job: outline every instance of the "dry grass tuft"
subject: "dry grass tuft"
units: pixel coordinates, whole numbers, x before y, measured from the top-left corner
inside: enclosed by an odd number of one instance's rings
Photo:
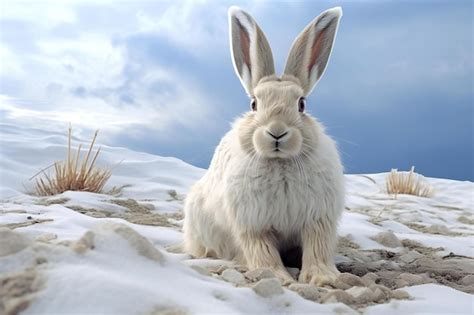
[[[98,193],[102,192],[103,187],[111,176],[111,170],[98,168],[95,164],[101,150],[100,146],[95,153],[92,152],[98,133],[98,129],[95,133],[86,155],[81,157],[81,149],[82,145],[79,145],[76,153],[71,152],[71,147],[72,129],[70,126],[68,134],[68,148],[66,161],[55,162],[54,164],[47,168],[42,170],[31,178],[32,179],[40,175],[36,180],[36,194],[42,196],[47,196],[59,194],[69,190],[78,191],[85,191]],[[50,167],[54,167],[54,176],[47,175],[46,170]]]
[[[434,190],[424,178],[423,176],[414,172],[414,168],[413,166],[409,172],[400,172],[396,169],[392,169],[386,180],[386,186],[388,194],[394,194],[396,199],[397,194],[406,194],[413,195],[421,197],[432,197],[434,194]]]

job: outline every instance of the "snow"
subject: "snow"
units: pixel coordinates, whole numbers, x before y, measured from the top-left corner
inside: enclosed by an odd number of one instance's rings
[[[370,308],[364,313],[370,315],[382,314],[386,315],[405,314],[472,314],[473,309],[473,296],[469,294],[457,291],[451,288],[432,284],[425,284],[411,287],[405,290],[415,299],[410,301],[401,301],[393,300],[389,303],[384,305],[377,305]]]
[[[162,157],[121,148],[102,145],[100,164],[114,167],[113,176],[105,189],[124,186],[120,195],[98,194],[83,192],[68,192],[49,198],[36,197],[26,193],[32,189],[31,175],[65,156],[67,140],[56,125],[30,128],[31,121],[25,124],[5,118],[0,124],[0,226],[25,223],[25,226],[15,226],[14,230],[28,238],[32,245],[11,255],[0,257],[0,277],[33,266],[42,284],[41,288],[29,302],[22,314],[144,314],[166,309],[195,313],[310,313],[315,314],[358,313],[343,304],[319,304],[304,299],[286,288],[283,294],[267,298],[259,296],[250,288],[238,287],[214,277],[198,274],[191,266],[219,266],[227,262],[209,259],[192,259],[187,255],[167,252],[166,247],[181,243],[180,219],[175,219],[176,226],[155,226],[132,223],[120,217],[129,209],[113,201],[132,199],[149,208],[152,214],[175,214],[181,211],[185,194],[193,183],[206,172],[172,157]],[[385,249],[396,253],[402,249],[387,248],[372,239],[378,233],[391,229],[400,240],[408,239],[417,241],[428,247],[443,247],[439,255],[453,254],[474,257],[473,226],[458,220],[462,216],[473,219],[474,183],[427,178],[436,191],[433,198],[399,195],[396,199],[384,192],[385,174],[347,175],[347,208],[340,223],[339,234],[358,244],[361,249]],[[405,288],[413,296],[412,300],[392,300],[388,303],[368,306],[361,311],[365,314],[472,314],[473,296],[449,287],[432,284],[425,284]],[[147,239],[164,258],[164,262],[159,263],[140,254],[140,246],[106,227],[113,223],[126,225]],[[88,230],[95,234],[93,251],[77,252],[71,244],[80,239]],[[118,217],[93,217],[70,209],[76,205],[86,209],[98,209],[112,213]],[[428,228],[441,225],[450,233],[435,234],[420,230],[420,226]],[[87,139],[74,138],[74,143],[88,143]],[[50,242],[38,241],[49,235],[53,238]],[[48,220],[41,223],[30,224],[32,220]],[[38,259],[46,259],[39,265]]]

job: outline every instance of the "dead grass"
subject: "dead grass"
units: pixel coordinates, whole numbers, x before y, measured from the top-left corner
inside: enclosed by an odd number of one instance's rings
[[[42,170],[30,179],[40,176],[36,180],[35,190],[37,195],[42,196],[47,196],[59,194],[69,190],[76,191],[85,191],[98,193],[102,192],[104,186],[111,176],[111,171],[107,169],[101,169],[96,166],[97,159],[101,151],[100,146],[94,154],[93,151],[94,145],[98,134],[98,130],[96,131],[86,154],[81,157],[81,150],[82,144],[79,145],[76,153],[72,152],[71,148],[72,132],[71,126],[68,131],[68,143],[67,156],[65,161],[56,162],[50,167],[54,167],[54,174],[49,176],[46,171],[48,168]]]
[[[396,169],[392,169],[386,180],[386,189],[389,194],[394,194],[396,199],[398,194],[404,194],[413,195],[421,197],[432,197],[434,193],[433,188],[425,180],[422,175],[418,174],[414,172],[414,168],[413,166],[409,172],[400,172]]]

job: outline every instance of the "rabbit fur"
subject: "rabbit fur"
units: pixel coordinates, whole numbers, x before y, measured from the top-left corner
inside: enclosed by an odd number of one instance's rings
[[[344,186],[343,169],[335,143],[325,132],[321,123],[304,111],[304,97],[308,95],[324,72],[331,52],[342,11],[339,7],[325,11],[308,25],[296,39],[290,51],[283,75],[279,77],[275,75],[272,53],[264,34],[251,16],[237,7],[230,7],[229,12],[231,51],[235,70],[242,84],[252,100],[253,109],[235,121],[231,129],[222,139],[216,149],[208,171],[191,189],[185,201],[184,238],[184,251],[196,257],[211,257],[233,260],[246,265],[251,269],[263,267],[271,268],[276,275],[286,283],[294,281],[284,266],[280,252],[294,248],[300,248],[302,252],[302,263],[299,281],[321,285],[334,280],[339,273],[334,265],[333,257],[337,240],[337,224],[344,207]]]

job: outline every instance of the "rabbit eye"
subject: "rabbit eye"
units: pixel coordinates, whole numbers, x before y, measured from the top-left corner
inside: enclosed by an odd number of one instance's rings
[[[299,98],[298,103],[298,108],[299,112],[304,112],[306,104],[306,99],[304,97],[300,97],[302,98]]]
[[[251,104],[250,103],[252,111],[256,111],[257,109],[257,105],[256,100],[257,99],[253,98],[252,97]]]

